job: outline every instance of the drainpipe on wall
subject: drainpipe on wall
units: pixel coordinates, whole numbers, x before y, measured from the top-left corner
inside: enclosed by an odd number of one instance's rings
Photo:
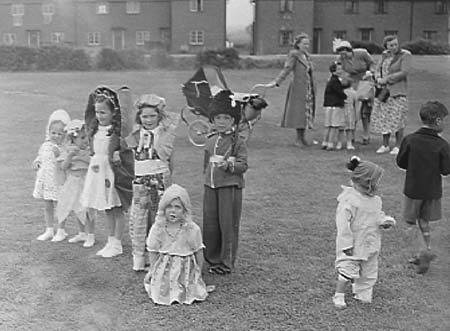
[[[409,39],[412,40],[413,40],[413,32],[414,14],[414,0],[411,0],[410,13],[410,28],[409,26],[410,34]]]

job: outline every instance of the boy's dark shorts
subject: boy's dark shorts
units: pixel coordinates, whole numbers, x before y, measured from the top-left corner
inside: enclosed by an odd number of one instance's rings
[[[403,215],[404,219],[407,223],[411,225],[415,225],[418,219],[420,219],[428,222],[437,221],[442,218],[441,207],[441,199],[425,200],[412,199],[406,196],[405,197],[404,202]]]

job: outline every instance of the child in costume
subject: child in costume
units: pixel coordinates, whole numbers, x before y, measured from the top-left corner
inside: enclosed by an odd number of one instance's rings
[[[241,139],[236,131],[236,126],[239,122],[241,114],[240,110],[241,104],[234,100],[232,91],[224,90],[215,95],[210,106],[210,118],[217,133],[207,138],[205,148],[204,169],[205,177],[203,207],[203,236],[205,243],[205,259],[210,265],[209,272],[220,274],[229,273],[233,270],[237,254],[242,203],[242,193],[244,186],[244,174],[248,168],[247,159],[247,150],[245,142]]]
[[[125,157],[125,153],[121,153],[121,111],[118,97],[116,92],[105,86],[96,87],[94,92],[90,94],[85,116],[91,147],[91,158],[84,187],[81,196],[81,204],[85,207],[94,209],[98,211],[105,211],[108,231],[108,240],[104,248],[97,252],[97,255],[107,258],[113,257],[123,253],[121,241],[125,225],[123,210],[127,208],[131,200],[131,182],[133,175],[133,170],[126,166],[130,164],[129,157]]]
[[[431,253],[430,222],[441,220],[442,177],[450,174],[450,144],[439,135],[444,129],[444,120],[449,114],[448,110],[442,103],[435,101],[429,101],[422,105],[419,113],[423,126],[417,131],[405,137],[402,142],[396,160],[398,166],[406,171],[404,190],[405,199],[403,216],[408,226],[409,245],[413,256],[408,261],[419,265],[419,273],[426,273],[427,267],[422,272],[419,264],[433,259],[434,255]],[[417,238],[418,230],[421,232],[423,239]]]
[[[33,198],[44,200],[45,207],[44,214],[46,225],[46,229],[44,233],[36,239],[42,241],[52,239],[54,234],[54,210],[55,204],[58,199],[59,191],[63,181],[57,166],[57,159],[60,155],[63,142],[65,137],[64,128],[71,118],[65,110],[60,109],[53,112],[49,118],[46,130],[45,141],[40,147],[38,154],[32,165],[33,169],[37,171],[36,179],[33,194]]]
[[[344,87],[339,76],[342,72],[342,64],[333,61],[329,68],[331,75],[326,85],[324,96],[324,101],[323,105],[325,108],[324,124],[325,128],[323,141],[322,144],[322,148],[330,151],[334,149],[338,150],[342,149],[342,145],[340,133],[345,124],[345,114],[344,109],[345,105],[345,101],[347,97],[344,91]]]
[[[334,305],[338,308],[346,308],[345,297],[345,287],[348,282],[352,282],[354,298],[365,303],[371,303],[373,289],[378,277],[378,258],[381,246],[381,228],[388,228],[395,224],[395,220],[391,216],[386,216],[382,210],[382,202],[380,197],[375,194],[384,170],[379,166],[369,161],[363,161],[354,156],[346,166],[352,172],[351,179],[351,187],[342,186],[343,191],[337,198],[338,202],[336,217],[337,234],[336,241],[336,259],[335,266],[337,274],[336,292],[333,298]]]
[[[80,202],[80,198],[84,185],[86,175],[89,165],[90,159],[89,144],[84,121],[76,119],[70,122],[65,128],[67,144],[58,160],[60,164],[59,165],[66,173],[66,180],[61,190],[60,195],[56,209],[56,213],[59,224],[57,234],[53,237],[52,241],[61,241],[65,239],[67,235],[64,230],[67,217],[73,211],[78,220],[80,231],[77,235],[70,239],[68,243],[73,243],[84,242],[83,247],[91,247],[95,244],[94,229],[94,217],[93,213],[89,213],[87,208],[83,207]]]
[[[203,250],[204,246],[202,240],[201,231],[198,225],[193,221],[191,204],[187,191],[179,185],[174,184],[166,189],[160,201],[155,222],[151,228],[147,241],[147,248],[150,258],[151,267],[144,280],[144,286],[149,296],[155,304],[169,305],[175,302],[189,305],[195,301],[204,301],[210,292],[214,290],[214,286],[206,286],[202,278]]]
[[[133,271],[143,271],[145,267],[145,244],[149,229],[154,221],[160,198],[166,188],[171,184],[172,158],[173,146],[177,121],[169,116],[165,109],[166,104],[165,99],[153,94],[145,94],[140,97],[136,104],[137,109],[136,120],[138,126],[125,140],[126,146],[134,151],[134,158],[135,178],[133,182],[133,197],[130,212],[130,220],[129,227],[132,244],[133,264]]]

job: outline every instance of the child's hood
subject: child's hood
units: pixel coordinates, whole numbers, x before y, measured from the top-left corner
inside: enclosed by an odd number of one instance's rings
[[[69,114],[63,109],[58,109],[54,111],[53,111],[48,120],[47,127],[46,125],[45,140],[48,141],[49,139],[49,132],[51,123],[55,122],[56,121],[60,121],[66,126],[71,120]]]

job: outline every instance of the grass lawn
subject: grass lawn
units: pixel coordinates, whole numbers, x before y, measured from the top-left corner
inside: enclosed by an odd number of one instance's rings
[[[349,307],[342,311],[335,310],[331,301],[334,290],[335,207],[340,185],[348,183],[348,174],[344,169],[344,164],[351,154],[346,152],[325,152],[316,147],[302,149],[291,146],[295,132],[278,127],[288,83],[266,93],[269,106],[256,126],[249,144],[249,168],[246,177],[239,253],[236,272],[228,276],[204,275],[206,282],[217,286],[217,290],[203,303],[162,307],[151,303],[143,288],[143,274],[132,272],[130,239],[127,233],[124,239],[124,255],[113,259],[103,259],[95,256],[95,252],[105,243],[105,224],[103,216],[97,222],[97,244],[92,250],[66,243],[39,242],[34,239],[44,230],[43,204],[31,197],[35,175],[30,165],[43,141],[47,118],[53,109],[66,108],[73,118],[82,118],[89,91],[102,82],[114,87],[126,84],[130,86],[134,95],[151,92],[167,97],[169,111],[179,112],[185,102],[179,86],[194,73],[187,71],[91,73],[0,73],[0,82],[1,199],[0,222],[0,330],[342,330],[450,330],[450,207],[448,203],[449,181],[444,179],[443,221],[435,225],[432,235],[434,248],[438,256],[427,275],[418,277],[405,262],[405,228],[401,220],[403,174],[395,165],[393,156],[374,154],[382,139],[373,136],[371,146],[358,147],[357,154],[382,165],[386,171],[381,187],[385,211],[398,219],[400,225],[384,234],[380,263],[379,280],[375,288],[373,305],[362,305],[348,298]],[[420,125],[417,113],[420,103],[429,99],[441,100],[450,108],[449,57],[414,57],[414,70],[410,76],[410,112],[407,132],[412,132]],[[203,150],[190,145],[186,137],[186,126],[181,122],[176,142],[174,182],[186,187],[190,193],[197,221],[201,224],[202,172]],[[279,71],[274,69],[246,71],[226,71],[225,75],[232,90],[246,92],[255,84],[269,82]],[[328,60],[317,59],[318,102],[320,106],[327,73]],[[318,107],[317,128],[309,134],[316,140],[321,140],[322,110]],[[68,233],[73,234],[78,230],[72,218],[68,223]]]

